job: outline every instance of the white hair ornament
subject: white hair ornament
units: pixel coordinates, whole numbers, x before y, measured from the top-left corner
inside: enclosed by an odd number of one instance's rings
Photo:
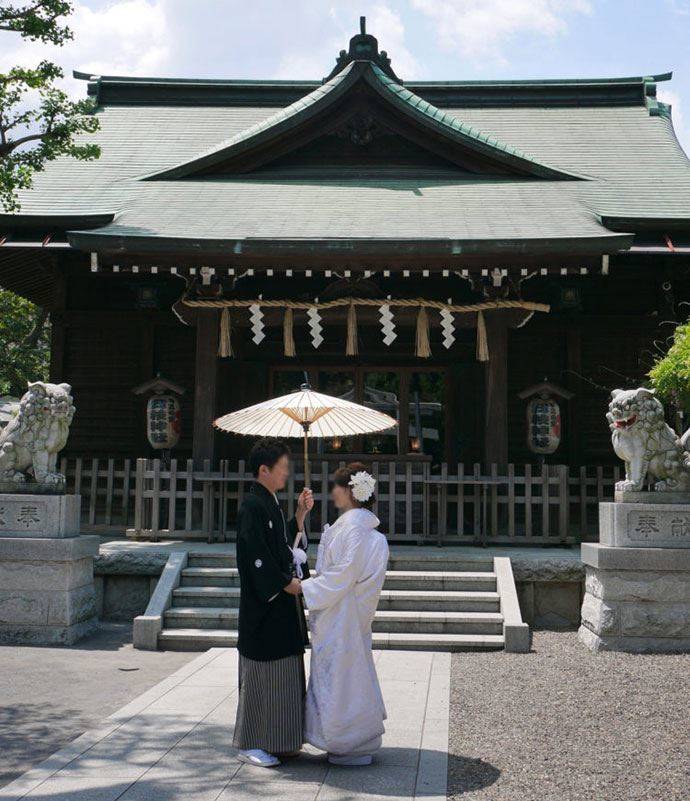
[[[365,471],[359,471],[352,475],[349,484],[354,498],[359,502],[367,502],[372,496],[376,486],[376,480],[372,475]]]

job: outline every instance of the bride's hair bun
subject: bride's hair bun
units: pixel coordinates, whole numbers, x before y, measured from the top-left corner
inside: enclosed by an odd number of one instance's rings
[[[374,492],[375,480],[367,470],[366,466],[360,462],[354,462],[336,470],[333,477],[333,481],[335,485],[348,489],[353,492],[353,497],[356,505],[361,508],[372,509],[375,502],[375,494]],[[358,493],[363,498],[364,492],[357,491],[360,489],[353,485],[353,478],[359,474],[365,474],[370,480],[367,481],[369,492],[366,500],[361,500],[357,498]],[[359,478],[355,483],[362,484]]]

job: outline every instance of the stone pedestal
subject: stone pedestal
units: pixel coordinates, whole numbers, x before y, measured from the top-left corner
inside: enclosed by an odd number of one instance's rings
[[[21,502],[28,510],[16,505],[16,496],[0,495],[0,514],[4,514],[5,528],[0,529],[0,643],[42,645],[71,644],[97,627],[96,600],[93,572],[93,557],[98,551],[98,537],[78,537],[78,517],[76,523],[76,534],[68,535],[69,528],[75,529],[72,513],[79,500],[78,496],[41,496],[21,495]],[[28,530],[18,537],[17,526],[27,517]],[[46,529],[39,529],[35,521],[36,516],[46,523]]]
[[[3,492],[0,496],[0,538],[12,537],[25,538],[61,538],[78,536],[80,528],[81,495],[65,495],[31,494],[20,493],[12,494]]]
[[[659,494],[643,493],[648,497],[631,499],[625,502],[600,504],[600,544],[582,544],[582,561],[585,566],[586,576],[579,637],[591,650],[614,650],[632,652],[667,652],[690,651],[690,503],[681,504],[675,497],[670,504],[650,502],[650,494],[655,502]]]

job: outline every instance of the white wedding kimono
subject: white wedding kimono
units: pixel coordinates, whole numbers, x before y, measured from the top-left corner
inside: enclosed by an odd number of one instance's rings
[[[342,515],[334,525],[325,529],[319,546],[316,567],[317,576],[302,582],[302,591],[309,614],[311,637],[311,663],[305,715],[305,740],[320,749],[336,755],[355,755],[370,754],[380,748],[386,712],[373,661],[371,627],[383,584],[388,560],[388,545],[385,536],[376,530],[380,522],[373,513],[365,509],[352,509]]]

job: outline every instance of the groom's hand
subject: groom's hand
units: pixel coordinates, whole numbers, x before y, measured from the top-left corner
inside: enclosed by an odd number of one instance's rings
[[[298,596],[301,592],[301,583],[298,578],[293,578],[290,583],[283,588],[285,592],[291,595]]]
[[[310,512],[314,505],[313,493],[311,489],[305,487],[300,494],[298,498],[298,509],[302,510],[303,509],[306,514]]]
[[[312,489],[304,487],[298,498],[296,516],[298,527],[301,531],[303,527],[305,519],[314,506],[314,501]]]

